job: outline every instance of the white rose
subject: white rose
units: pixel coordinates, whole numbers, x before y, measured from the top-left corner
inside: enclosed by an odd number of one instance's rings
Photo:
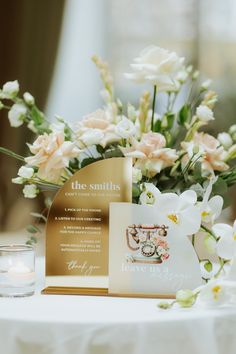
[[[128,119],[124,116],[122,116],[122,118],[118,124],[117,125],[115,129],[116,134],[125,139],[126,139],[134,135],[135,135],[136,131],[135,124],[134,126],[133,122]]]
[[[80,138],[84,145],[88,146],[95,145],[99,144],[104,137],[104,133],[99,129],[88,129]]]
[[[27,104],[30,106],[34,105],[35,101],[34,97],[28,92],[25,92],[23,95],[24,100],[26,103]]]
[[[132,173],[132,182],[135,183],[139,183],[137,182],[141,181],[142,177],[142,173],[141,170],[134,167],[133,166]]]
[[[36,185],[32,184],[28,185],[25,185],[23,191],[24,196],[25,198],[29,198],[31,199],[36,197],[39,191],[38,190]]]
[[[196,114],[199,119],[203,122],[207,122],[211,120],[214,120],[213,111],[211,109],[204,105],[199,105],[201,106],[197,107]]]
[[[4,99],[5,98],[10,98],[14,97],[18,94],[19,90],[19,84],[17,80],[13,81],[10,81],[4,84],[3,87],[2,91]]]
[[[15,104],[14,104],[8,113],[8,119],[9,117],[10,125],[13,127],[18,127],[22,125],[27,112],[27,108],[22,104],[19,103]]]
[[[24,179],[21,177],[17,177],[12,179],[12,183],[17,184],[23,184],[24,183]]]
[[[175,91],[179,89],[179,84],[177,80],[177,76],[179,72],[183,70],[183,66],[184,58],[179,58],[175,52],[170,52],[162,48],[154,46],[149,46],[142,51],[138,57],[134,59],[134,63],[131,66],[133,70],[133,73],[125,74],[127,78],[135,81],[140,83],[149,82],[157,86],[158,91]]]
[[[225,149],[229,149],[233,144],[233,141],[231,137],[228,133],[224,132],[220,133],[219,133],[217,137],[218,140]]]
[[[30,167],[22,166],[19,170],[18,172],[18,176],[28,179],[31,178],[34,174],[34,169]]]

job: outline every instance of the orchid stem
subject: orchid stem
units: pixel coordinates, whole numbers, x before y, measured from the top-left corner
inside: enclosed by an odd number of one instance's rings
[[[151,131],[153,131],[154,127],[154,119],[155,109],[156,97],[157,91],[157,87],[158,86],[154,85],[153,99],[152,106],[152,110],[151,125]]]

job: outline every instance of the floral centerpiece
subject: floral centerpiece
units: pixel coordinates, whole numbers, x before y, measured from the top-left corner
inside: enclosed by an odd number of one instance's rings
[[[0,91],[0,109],[7,109],[10,125],[15,128],[25,124],[37,136],[32,144],[28,144],[29,156],[24,157],[4,148],[0,151],[22,161],[22,165],[12,182],[23,186],[23,193],[26,198],[35,198],[41,191],[50,190],[55,192],[76,172],[85,166],[98,160],[122,156],[133,157],[133,202],[152,205],[157,208],[157,212],[162,214],[164,223],[175,232],[176,237],[191,236],[193,248],[200,237],[210,257],[199,259],[204,280],[215,279],[224,272],[225,265],[229,264],[236,254],[236,223],[232,226],[216,222],[222,210],[227,189],[236,183],[236,125],[231,126],[228,132],[221,132],[216,138],[204,131],[208,123],[214,120],[213,110],[217,99],[216,93],[209,89],[210,79],[199,84],[200,78],[199,72],[184,64],[184,58],[179,58],[177,54],[155,46],[150,46],[142,51],[131,65],[132,72],[125,74],[126,78],[140,84],[144,83],[149,84],[151,91],[145,91],[140,98],[138,108],[129,103],[125,106],[120,100],[115,97],[112,77],[107,64],[96,56],[92,58],[100,73],[104,88],[101,92],[104,103],[104,107],[82,118],[73,126],[62,118],[57,116],[54,122],[49,121],[36,105],[34,97],[26,91],[21,98],[19,94],[19,85],[17,81],[7,82]],[[177,294],[177,302],[184,306],[191,306],[202,291],[183,291]],[[220,285],[210,285],[208,295],[212,293],[213,299],[219,299],[222,289]],[[166,104],[165,108],[161,113],[156,106],[156,98],[160,92]],[[176,99],[183,100],[180,109],[176,109]],[[35,216],[45,219],[45,215],[35,214]],[[31,232],[38,232],[32,225]],[[163,308],[170,306],[163,304]],[[33,236],[30,242],[35,241]]]

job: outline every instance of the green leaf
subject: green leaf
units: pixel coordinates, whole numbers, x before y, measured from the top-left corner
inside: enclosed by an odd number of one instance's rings
[[[172,113],[169,113],[165,114],[161,122],[161,127],[162,129],[166,129],[170,130],[172,127],[174,122],[175,116],[176,115]]]
[[[209,260],[204,264],[204,268],[205,268],[207,272],[211,272],[213,268],[213,266],[210,260]]]
[[[96,145],[97,152],[101,154],[102,155],[104,153],[105,149],[100,145]]]
[[[156,132],[160,132],[161,130],[162,121],[160,119],[156,120],[156,121],[154,125],[153,131]]]
[[[140,189],[138,184],[134,183],[132,185],[132,195],[135,199],[135,197],[139,197],[141,193]]]
[[[202,178],[202,166],[200,161],[197,161],[194,165],[193,173],[195,178],[198,179]]]
[[[85,167],[89,165],[94,162],[98,161],[100,159],[90,158],[85,158],[81,163],[81,168]]]
[[[41,231],[37,226],[33,225],[28,225],[26,228],[26,230],[30,233],[34,234],[39,233],[41,233]]]
[[[35,106],[33,106],[31,110],[31,115],[33,120],[36,125],[37,126],[42,124],[45,118],[44,114]]]
[[[111,150],[107,150],[104,155],[106,159],[107,158],[118,157],[122,157],[124,156],[122,152],[119,148],[118,148]]]
[[[225,180],[219,177],[218,178],[217,180],[214,184],[212,190],[213,195],[219,195],[224,196],[224,195],[227,191],[228,189],[227,184]]]
[[[190,117],[190,106],[191,105],[187,104],[183,106],[179,112],[178,117],[178,123],[183,126],[184,126],[187,121],[188,123],[188,121]]]

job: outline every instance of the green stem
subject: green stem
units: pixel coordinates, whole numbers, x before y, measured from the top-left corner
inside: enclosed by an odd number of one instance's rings
[[[157,87],[158,86],[154,85],[153,99],[152,106],[152,110],[151,125],[151,131],[153,131],[154,127],[154,119],[155,109],[156,97],[157,91]]]
[[[19,155],[12,151],[8,149],[1,147],[0,148],[0,153],[4,153],[4,154],[19,160],[21,161],[25,161],[24,157],[20,155]]]
[[[218,240],[218,239],[216,235],[208,228],[205,226],[201,224],[201,229],[206,232],[210,234],[217,242]]]

